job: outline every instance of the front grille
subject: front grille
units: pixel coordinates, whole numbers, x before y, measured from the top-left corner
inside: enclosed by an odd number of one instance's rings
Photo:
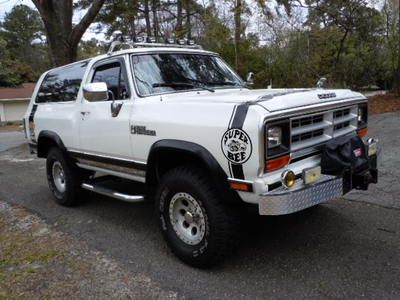
[[[292,143],[295,142],[305,141],[306,140],[321,136],[324,134],[324,130],[322,129],[317,130],[311,131],[293,136],[292,137]]]
[[[324,121],[323,120],[323,115],[314,115],[316,116],[307,117],[299,119],[296,119],[292,121],[292,128],[295,128],[310,125]]]
[[[342,109],[337,109],[300,117],[295,117],[291,119],[291,151],[295,151],[323,143],[333,138],[347,134],[357,129],[357,106],[353,106]]]
[[[350,114],[350,108],[348,108],[346,109],[338,110],[333,112],[334,119],[346,116]]]

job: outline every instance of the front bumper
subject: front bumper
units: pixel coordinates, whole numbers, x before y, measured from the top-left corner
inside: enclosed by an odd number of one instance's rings
[[[375,155],[369,158],[369,169],[357,174],[353,174],[348,172],[344,172],[343,176],[322,175],[320,179],[317,183],[310,185],[304,185],[301,179],[290,189],[283,187],[278,188],[270,192],[260,195],[258,203],[260,215],[282,215],[289,214],[306,209],[312,206],[332,200],[342,196],[353,189],[367,190],[370,183],[377,183],[378,179],[377,170],[377,156]]]
[[[293,213],[324,202],[337,198],[343,195],[343,178],[327,175],[323,175],[319,182],[309,186],[305,186],[299,182],[289,190],[284,187],[281,187],[271,192],[260,196],[259,203],[259,215],[281,215]]]

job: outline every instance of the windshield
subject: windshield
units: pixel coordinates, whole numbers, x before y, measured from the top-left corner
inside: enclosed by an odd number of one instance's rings
[[[211,91],[216,88],[231,87],[243,87],[243,81],[217,56],[181,53],[159,53],[155,54],[136,55],[132,56],[132,61],[134,70],[134,74],[137,85],[139,95],[144,96],[163,93],[168,93],[185,90],[198,89],[205,89]]]

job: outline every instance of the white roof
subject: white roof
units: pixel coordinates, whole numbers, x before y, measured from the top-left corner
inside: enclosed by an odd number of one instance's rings
[[[76,64],[81,63],[85,61],[89,62],[92,61],[97,61],[103,59],[125,54],[146,53],[156,53],[161,52],[168,53],[190,53],[208,55],[218,55],[217,53],[200,49],[191,48],[175,47],[170,46],[164,47],[155,46],[153,47],[142,47],[132,48],[120,50],[105,54],[103,54],[69,64],[50,69],[45,73],[52,71],[63,68],[67,66]]]

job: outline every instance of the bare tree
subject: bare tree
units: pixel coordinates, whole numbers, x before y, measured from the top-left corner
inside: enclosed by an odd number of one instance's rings
[[[76,60],[78,45],[83,35],[95,18],[104,4],[105,0],[94,0],[83,17],[78,24],[73,25],[72,21],[73,13],[73,0],[65,0],[61,1],[53,0],[31,0],[37,8],[40,14],[44,24],[52,58],[54,65],[61,65],[70,63]]]

